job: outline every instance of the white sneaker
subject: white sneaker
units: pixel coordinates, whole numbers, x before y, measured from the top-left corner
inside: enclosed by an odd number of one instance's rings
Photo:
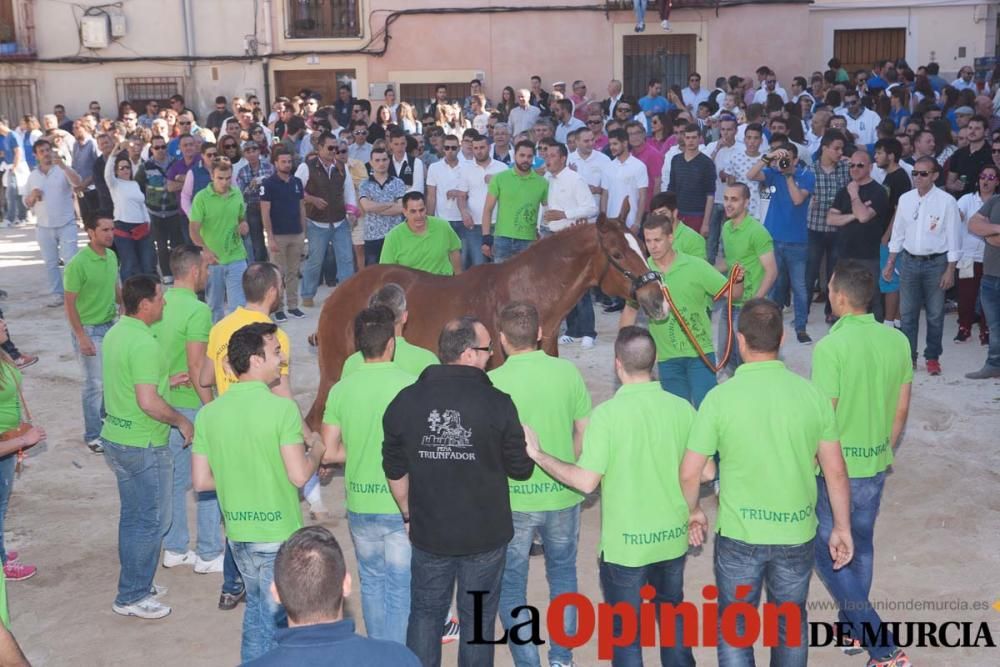
[[[184,553],[179,553],[167,550],[164,550],[163,560],[162,564],[164,568],[170,568],[183,565],[194,565],[196,561],[196,554],[190,550]]]
[[[664,20],[662,21],[661,22],[661,27],[663,30],[668,32],[671,31],[671,27],[670,22],[669,20]]]
[[[171,614],[171,608],[161,603],[153,596],[149,596],[138,602],[128,605],[123,605],[113,604],[112,609],[115,613],[125,616],[132,616],[145,619],[159,619]]]
[[[595,348],[595,338],[590,336],[584,336],[581,340],[581,345],[582,349],[587,350]]]
[[[568,335],[562,335],[559,339],[559,344],[566,345],[576,342],[575,338]]]
[[[219,573],[223,572],[224,562],[224,553],[221,553],[219,556],[209,561],[204,560],[197,556],[194,565],[194,571],[199,574],[214,573]]]
[[[159,585],[154,582],[152,585],[150,593],[154,598],[159,598],[163,596],[168,592],[168,587]]]

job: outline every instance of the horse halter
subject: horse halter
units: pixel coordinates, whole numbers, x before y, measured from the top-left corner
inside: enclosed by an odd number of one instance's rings
[[[607,263],[598,281],[598,287],[602,283],[608,271],[609,267],[613,267],[627,279],[631,282],[631,290],[630,294],[633,300],[635,300],[637,291],[646,285],[653,282],[661,282],[661,277],[659,273],[654,271],[649,271],[638,276],[627,269],[612,257],[604,243],[599,229],[596,229],[598,237],[598,243],[607,261]],[[626,234],[630,232],[625,231]]]

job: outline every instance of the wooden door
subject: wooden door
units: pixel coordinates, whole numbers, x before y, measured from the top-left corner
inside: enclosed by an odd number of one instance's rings
[[[834,56],[840,60],[843,66],[852,76],[859,69],[871,70],[875,62],[882,59],[895,61],[906,56],[906,28],[884,28],[880,29],[834,30]]]
[[[305,89],[320,93],[321,97],[320,106],[331,105],[336,101],[338,86],[349,83],[356,75],[355,70],[316,69],[311,68],[299,70],[275,70],[275,96],[286,96],[290,98],[297,94],[300,90]]]
[[[646,95],[649,81],[657,78],[663,85],[664,91],[675,83],[685,88],[689,73],[696,71],[696,35],[632,35],[624,37],[623,54],[623,86],[625,94],[638,98]]]

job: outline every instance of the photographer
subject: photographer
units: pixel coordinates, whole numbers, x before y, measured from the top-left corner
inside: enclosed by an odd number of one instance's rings
[[[772,148],[747,173],[747,179],[762,182],[770,191],[770,202],[764,222],[765,227],[773,238],[778,275],[770,297],[780,305],[784,303],[790,288],[794,307],[794,323],[798,342],[806,344],[813,342],[806,330],[809,302],[806,279],[808,237],[807,230],[807,217],[811,196],[815,189],[816,178],[814,173],[799,162],[798,151],[794,144],[787,141],[777,141],[778,135],[773,135]]]

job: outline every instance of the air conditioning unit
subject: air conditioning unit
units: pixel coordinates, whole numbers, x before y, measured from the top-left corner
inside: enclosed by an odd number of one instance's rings
[[[386,88],[392,88],[396,93],[397,101],[399,98],[399,85],[395,82],[371,82],[369,85],[369,90],[368,99],[379,100],[384,98]]]
[[[95,49],[108,48],[110,41],[110,21],[106,14],[91,16],[83,16],[81,20],[81,40],[84,48]]]

